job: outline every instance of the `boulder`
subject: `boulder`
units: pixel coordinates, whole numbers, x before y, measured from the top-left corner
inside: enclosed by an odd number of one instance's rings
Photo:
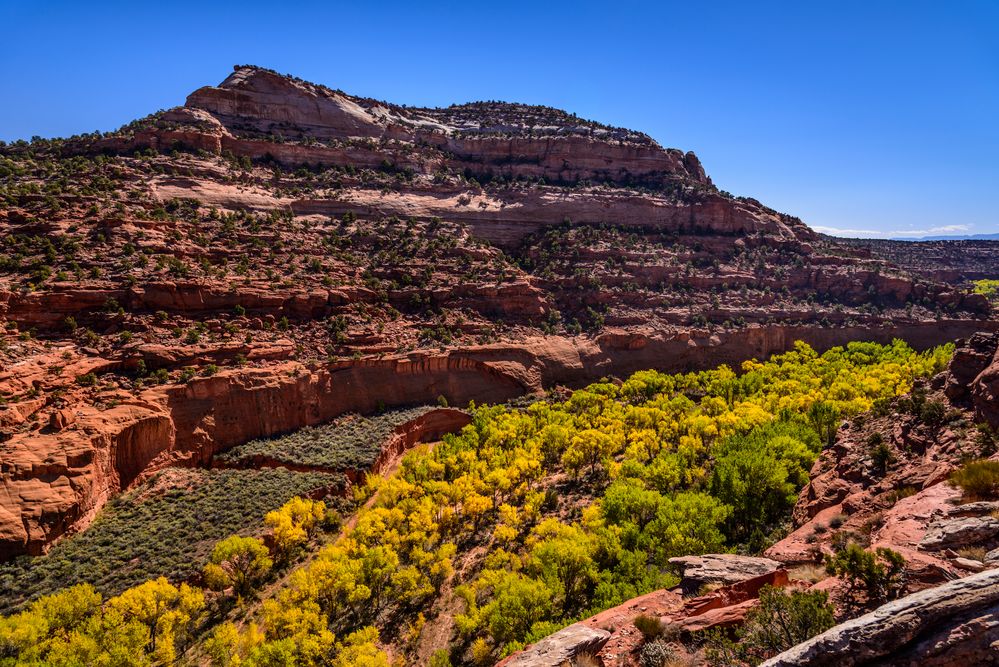
[[[717,584],[728,585],[761,576],[783,567],[780,562],[767,558],[744,556],[732,554],[708,554],[701,556],[691,556],[671,558],[669,562],[680,569],[683,577],[680,586],[685,594],[696,593],[705,584]]]
[[[760,601],[756,598],[752,598],[732,605],[710,609],[702,614],[680,619],[675,625],[679,630],[690,635],[718,628],[727,628],[741,626],[744,622],[749,611],[756,607]]]
[[[952,560],[953,564],[965,570],[975,572],[979,572],[986,568],[982,561],[961,557],[957,557]]]
[[[928,526],[926,533],[919,543],[920,548],[933,551],[949,548],[958,548],[966,546],[976,546],[993,541],[999,536],[999,520],[991,516],[983,517],[964,517],[949,519],[942,519],[935,521]]]
[[[61,431],[72,425],[76,419],[74,414],[71,410],[65,409],[52,412],[49,419],[49,427],[54,431]]]
[[[993,646],[999,639],[999,571],[987,571],[931,588],[887,604],[867,614],[839,625],[763,663],[763,667],[851,667],[857,665],[908,665],[924,667],[955,665],[999,665],[999,654]]]
[[[496,667],[559,667],[569,663],[575,657],[584,653],[594,654],[599,651],[611,636],[610,632],[581,623],[575,623],[543,639],[524,650],[514,654],[499,663]]]
[[[945,513],[949,517],[979,517],[999,511],[999,501],[982,501],[978,502],[967,503],[948,508]]]

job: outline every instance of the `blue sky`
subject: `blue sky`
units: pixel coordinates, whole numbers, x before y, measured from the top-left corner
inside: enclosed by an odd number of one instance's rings
[[[1,140],[111,129],[158,109],[180,104],[195,87],[219,83],[237,62],[258,64],[359,94],[406,104],[436,106],[482,98],[555,105],[600,121],[645,131],[664,145],[695,151],[718,186],[799,216],[814,227],[887,235],[999,232],[999,3],[995,0],[932,2],[864,2],[448,3],[265,3],[249,0],[239,3],[79,3],[0,0]]]

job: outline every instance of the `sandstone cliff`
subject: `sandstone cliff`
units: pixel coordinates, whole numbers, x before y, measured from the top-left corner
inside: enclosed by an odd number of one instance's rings
[[[988,302],[958,285],[943,285],[812,233],[799,219],[715,188],[695,154],[661,146],[640,132],[608,126],[548,107],[486,101],[424,110],[366,99],[255,67],[239,66],[223,83],[192,92],[185,105],[137,121],[113,133],[9,145],[0,151],[0,415],[0,556],[39,552],[60,535],[82,527],[112,495],[166,461],[204,466],[217,451],[252,438],[319,423],[345,412],[437,401],[493,401],[647,368],[685,370],[772,354],[802,338],[820,348],[859,339],[888,340],[897,335],[922,348],[991,327]],[[985,379],[977,390],[986,404],[996,383]]]

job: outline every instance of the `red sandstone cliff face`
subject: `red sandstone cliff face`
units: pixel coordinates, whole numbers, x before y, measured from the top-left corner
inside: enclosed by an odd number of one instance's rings
[[[0,148],[10,175],[0,180],[7,207],[0,210],[0,258],[0,302],[0,554],[36,553],[60,535],[84,525],[109,497],[149,470],[174,460],[207,466],[216,452],[246,440],[323,422],[344,412],[437,401],[500,401],[560,384],[574,385],[647,368],[690,370],[784,351],[798,338],[823,348],[853,340],[901,337],[922,348],[987,328],[988,303],[961,288],[929,282],[818,236],[795,218],[715,189],[695,154],[664,148],[642,133],[601,125],[552,108],[483,102],[438,109],[414,109],[360,98],[254,67],[239,67],[222,84],[193,92],[186,105],[130,124],[117,133]]]
[[[223,371],[212,377],[194,378],[186,384],[158,386],[142,391],[136,399],[120,391],[116,407],[108,409],[77,401],[62,410],[43,405],[21,420],[36,420],[50,414],[46,427],[15,433],[0,451],[3,491],[0,495],[0,552],[6,557],[20,553],[38,553],[65,532],[84,526],[101,505],[144,473],[167,464],[208,465],[217,452],[250,440],[325,422],[345,412],[371,413],[377,408],[433,402],[443,395],[452,405],[502,401],[559,384],[578,386],[607,375],[625,375],[647,367],[675,371],[709,367],[788,350],[796,340],[804,340],[821,349],[859,339],[889,340],[899,336],[922,348],[956,337],[979,323],[971,322],[885,330],[798,328],[752,328],[722,336],[609,333],[595,339],[536,338],[516,344],[502,343],[406,357],[349,361],[310,367],[294,361],[273,362],[267,366]],[[123,363],[107,360],[86,367],[107,367]],[[7,387],[22,381],[15,372],[6,379]],[[441,425],[427,424],[428,433]]]

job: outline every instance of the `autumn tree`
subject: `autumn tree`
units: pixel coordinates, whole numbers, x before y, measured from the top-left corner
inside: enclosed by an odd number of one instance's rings
[[[260,539],[233,535],[217,543],[212,552],[209,562],[204,569],[204,577],[210,588],[217,590],[223,590],[231,586],[239,596],[246,594],[269,572],[273,563],[266,547]]]

